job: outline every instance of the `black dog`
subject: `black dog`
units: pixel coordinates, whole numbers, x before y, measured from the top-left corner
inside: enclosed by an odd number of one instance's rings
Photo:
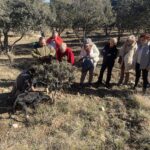
[[[32,105],[34,109],[36,108],[37,104],[44,100],[47,101],[51,100],[51,103],[53,103],[51,98],[49,98],[51,97],[40,92],[24,92],[26,93],[19,94],[16,99],[13,105],[13,112],[15,112],[17,104],[18,105],[20,105],[24,111],[26,116],[26,120],[28,115],[27,109],[27,105]]]

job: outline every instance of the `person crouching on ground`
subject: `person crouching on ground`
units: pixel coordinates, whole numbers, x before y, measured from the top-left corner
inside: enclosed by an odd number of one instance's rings
[[[31,69],[26,70],[19,74],[17,78],[16,79],[15,83],[11,92],[12,97],[13,96],[16,96],[20,94],[25,92],[26,91],[36,91],[35,86],[34,80],[33,80],[36,74],[36,72],[34,68],[29,68]]]
[[[119,63],[121,67],[120,79],[118,83],[118,85],[121,85],[122,83],[125,85],[127,85],[128,84],[130,72],[133,68],[133,59],[135,55],[137,48],[137,44],[136,39],[134,35],[132,35],[128,37],[120,52]],[[125,82],[124,79],[124,75],[125,77]],[[124,83],[123,82],[124,80]]]
[[[52,58],[53,57],[55,56],[55,52],[54,48],[50,47],[49,48],[46,44],[46,39],[44,37],[40,37],[39,40],[39,42],[34,45],[34,49],[32,53],[32,56],[37,60],[42,63],[50,63]]]
[[[66,58],[68,63],[71,63],[73,66],[75,61],[73,50],[71,48],[67,47],[67,44],[66,43],[62,43],[59,48],[56,52],[56,58],[60,63],[62,61],[65,56]]]
[[[143,94],[147,93],[146,92],[146,91],[148,84],[148,72],[150,69],[150,42],[148,42],[148,40],[150,37],[150,35],[146,34],[144,34],[140,36],[140,43],[139,43],[137,51],[135,57],[135,62],[134,60],[135,64],[136,76],[134,88],[135,90],[137,86],[141,75],[141,71],[142,72],[143,80]]]
[[[84,41],[84,45],[80,53],[79,59],[82,61],[82,71],[81,75],[80,84],[82,86],[84,82],[85,78],[87,74],[88,71],[89,73],[89,80],[88,84],[91,85],[93,78],[94,69],[95,69],[97,64],[99,60],[99,51],[97,47],[92,41],[90,38],[88,38]]]
[[[110,88],[108,87],[110,87],[110,83],[112,71],[115,61],[116,57],[117,59],[118,53],[118,49],[116,47],[117,43],[117,39],[115,38],[111,38],[109,41],[109,43],[105,45],[105,46],[101,53],[103,57],[102,67],[101,68],[99,77],[97,83],[96,81],[96,85],[97,87],[102,84],[103,76],[104,73],[107,68],[107,72],[106,87]]]

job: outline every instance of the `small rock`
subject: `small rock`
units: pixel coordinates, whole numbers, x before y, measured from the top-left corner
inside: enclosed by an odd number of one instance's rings
[[[100,110],[104,112],[105,110],[106,109],[102,106],[101,108],[100,106]]]
[[[13,124],[11,125],[15,128],[19,128],[19,125],[17,124]]]

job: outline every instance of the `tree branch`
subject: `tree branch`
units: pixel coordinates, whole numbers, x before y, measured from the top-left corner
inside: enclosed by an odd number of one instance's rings
[[[16,43],[18,42],[24,37],[25,33],[23,33],[20,38],[19,38],[10,46],[10,50],[12,50]]]

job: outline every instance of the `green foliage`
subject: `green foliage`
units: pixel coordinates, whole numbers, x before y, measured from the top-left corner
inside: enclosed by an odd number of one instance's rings
[[[53,28],[55,28],[58,32],[60,34],[67,28],[71,27],[72,21],[71,15],[70,13],[71,5],[62,1],[55,1],[55,3],[52,3],[51,8],[52,12],[52,16],[53,16],[51,20],[48,21],[48,25],[49,25]]]
[[[41,27],[45,22],[47,18],[49,11],[50,11],[47,5],[42,2],[43,1],[38,0],[38,3],[37,1],[29,0],[5,0],[4,2],[0,3],[0,9],[1,7],[0,16],[0,28],[4,36],[4,40],[1,46],[5,49],[7,49],[9,45],[8,35],[10,31],[15,32],[18,34],[21,34],[23,38],[23,36],[26,32],[31,30],[35,30]]]
[[[149,30],[150,18],[150,13],[149,15],[150,7],[150,1],[148,0],[119,0],[116,9],[117,15],[116,24],[119,29],[134,31],[134,30],[138,31],[142,29],[145,30],[143,31]]]
[[[111,24],[108,22],[111,22],[112,18],[110,17],[110,13],[112,17],[112,11],[111,7],[110,2],[109,0],[106,1],[102,0],[92,0],[94,1],[89,0],[85,0],[81,1],[82,0],[77,0],[72,4],[73,6],[73,12],[72,10],[73,16],[73,28],[76,33],[80,31],[81,28],[83,32],[83,36],[86,37],[86,35],[92,31],[97,29],[105,24],[106,25]]]
[[[72,82],[74,79],[73,69],[72,65],[67,63],[68,62],[59,62],[61,63],[55,62],[50,63],[52,64],[47,64],[36,66],[35,65],[37,72],[37,81],[43,83],[45,83],[49,89],[50,91],[64,89],[69,88],[72,83]]]

